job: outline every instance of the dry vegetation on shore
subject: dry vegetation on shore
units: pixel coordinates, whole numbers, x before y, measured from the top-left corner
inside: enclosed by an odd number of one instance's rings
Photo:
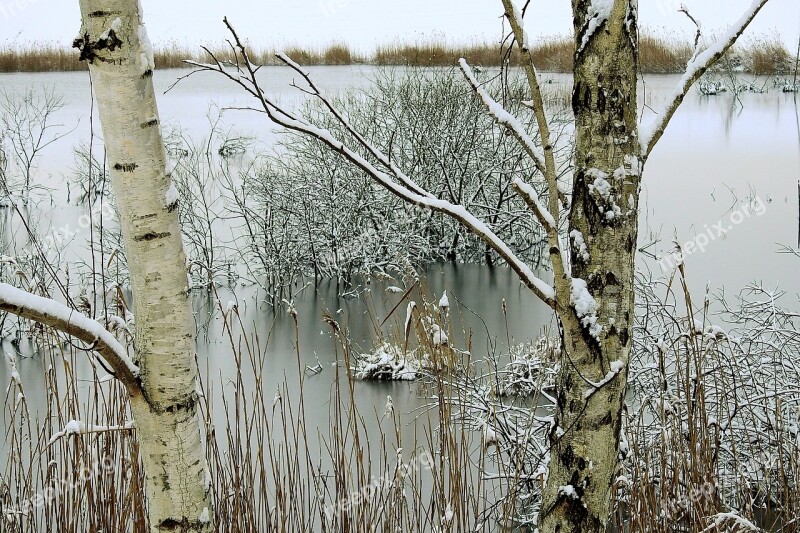
[[[493,43],[477,42],[466,44],[454,44],[434,40],[414,43],[394,43],[379,46],[371,55],[360,54],[342,43],[333,43],[324,48],[287,47],[284,52],[303,65],[340,65],[367,64],[401,66],[453,66],[461,56],[474,65],[497,66],[508,56],[508,50]],[[0,44],[0,72],[31,72],[84,70],[85,66],[70,49],[51,43],[31,43],[20,47],[9,44]],[[737,46],[730,59],[734,64],[753,74],[762,75],[789,74],[795,67],[792,55],[777,35],[761,35],[750,39]],[[692,50],[690,43],[675,35],[648,33],[641,36],[641,68],[644,73],[682,73]],[[539,40],[532,53],[540,70],[552,72],[569,72],[572,67],[573,43],[568,37],[549,37]],[[160,68],[185,68],[185,60],[205,61],[210,59],[204,51],[171,42],[156,51],[156,65]],[[276,65],[275,50],[262,48],[255,51],[252,56],[259,64]],[[224,46],[211,47],[216,57],[223,58],[230,55]],[[509,58],[512,64],[519,63],[519,53],[515,51]]]

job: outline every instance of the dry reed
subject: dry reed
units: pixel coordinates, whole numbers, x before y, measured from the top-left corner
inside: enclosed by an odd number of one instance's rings
[[[412,43],[395,43],[380,45],[371,55],[358,54],[342,42],[316,48],[290,46],[282,49],[298,63],[311,66],[366,64],[397,66],[453,66],[462,56],[472,64],[495,68],[507,60],[513,65],[521,64],[520,53],[490,42],[452,43],[431,40]],[[28,72],[85,70],[85,66],[77,61],[77,54],[65,47],[54,43],[31,43],[21,46],[3,45],[0,49],[0,72]],[[640,66],[643,73],[681,73],[693,50],[690,42],[674,34],[643,32],[640,39]],[[744,69],[756,75],[770,75],[786,73],[793,67],[791,55],[777,35],[756,36],[738,45],[731,54],[739,58]],[[574,44],[571,38],[563,36],[543,37],[535,42],[532,51],[535,62],[540,70],[551,72],[570,72],[573,62]],[[156,49],[156,66],[162,69],[187,67],[186,60],[209,61],[211,57],[202,49],[171,42]],[[251,57],[257,64],[278,65],[274,49],[254,47]],[[222,60],[232,59],[232,53],[226,45],[209,47],[212,53]]]

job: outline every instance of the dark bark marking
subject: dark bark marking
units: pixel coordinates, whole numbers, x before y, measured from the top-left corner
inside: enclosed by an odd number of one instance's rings
[[[153,119],[139,125],[143,129],[144,129],[158,125],[159,122],[158,119]]]
[[[562,453],[560,454],[560,458],[562,463],[567,469],[571,469],[575,459],[575,455],[571,445],[566,445]]]
[[[72,44],[72,48],[77,48],[80,52],[79,61],[87,61],[91,63],[101,58],[98,52],[105,50],[112,52],[123,45],[123,43],[116,34],[113,29],[109,29],[106,38],[101,38],[93,42],[90,38],[89,33],[87,32],[75,39]]]
[[[606,107],[606,99],[605,92],[602,88],[598,92],[597,104],[597,108],[600,113],[605,113]]]
[[[626,328],[627,329],[622,329],[619,334],[620,342],[623,347],[627,347],[629,341],[629,337],[630,337],[628,329]]]
[[[94,11],[89,13],[88,16],[90,18],[95,18],[108,17],[119,14],[119,12],[106,11],[98,10],[99,11]]]
[[[135,163],[116,163],[113,168],[117,171],[120,171],[124,173],[131,173],[135,171],[139,166]]]
[[[134,237],[134,241],[138,242],[145,241],[150,241],[167,237],[171,235],[171,232],[157,233],[153,232],[149,232],[139,236]]]

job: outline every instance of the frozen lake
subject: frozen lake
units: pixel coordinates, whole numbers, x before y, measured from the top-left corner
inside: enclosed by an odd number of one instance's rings
[[[798,180],[800,176],[800,97],[775,89],[765,94],[743,93],[740,105],[731,94],[704,96],[691,92],[648,162],[645,172],[640,242],[639,264],[660,276],[659,257],[671,248],[673,239],[681,243],[707,241],[704,251],[690,255],[686,263],[692,289],[735,292],[753,282],[787,291],[785,306],[796,306],[800,283],[797,257],[779,252],[782,246],[798,249]],[[372,281],[359,299],[341,298],[333,282],[300,291],[293,301],[299,317],[299,335],[290,317],[253,297],[251,288],[233,294],[223,291],[222,300],[237,299],[244,323],[269,340],[266,379],[261,384],[269,397],[284,380],[292,387],[298,383],[297,338],[301,365],[321,368],[321,372],[306,378],[307,404],[326,405],[329,400],[337,357],[331,334],[320,318],[326,312],[347,328],[354,343],[365,350],[371,349],[379,324],[401,296],[385,291],[390,282]],[[505,268],[451,264],[431,266],[423,272],[424,285],[432,296],[446,290],[463,304],[452,317],[458,333],[452,340],[461,350],[472,340],[472,353],[479,357],[539,335],[545,326],[553,326],[549,311],[521,286],[515,276]],[[0,74],[0,86],[9,91],[52,86],[65,102],[54,121],[76,130],[43,152],[35,181],[50,191],[38,192],[41,221],[54,227],[70,223],[74,228],[84,209],[67,201],[66,178],[74,169],[73,148],[101,130],[97,121],[91,125],[91,91],[86,73],[46,73],[38,74]],[[163,125],[180,125],[186,132],[199,138],[208,133],[208,107],[241,107],[252,104],[249,98],[227,80],[210,74],[195,75],[163,94],[185,71],[156,71],[155,79]],[[202,372],[209,380],[228,379],[235,371],[229,347],[221,333],[221,319],[202,295],[194,296],[200,330],[198,353]],[[390,393],[398,410],[407,413],[426,404],[415,385],[358,383],[357,403],[366,414],[381,409]],[[334,94],[367,86],[372,67],[311,67],[312,76],[327,93]],[[234,110],[223,115],[222,126],[256,138],[268,147],[278,134],[262,114]],[[299,103],[289,69],[275,67],[262,69],[265,90],[285,103]],[[676,76],[646,76],[642,89],[647,107],[659,108],[676,82]],[[18,362],[20,375],[30,391],[43,379],[42,364],[36,357],[24,357]],[[324,425],[328,419],[328,409],[314,409],[308,421]],[[557,75],[547,87],[569,89],[569,77]],[[404,306],[385,327],[396,329],[404,317]],[[0,363],[0,384],[10,379],[8,366]],[[75,257],[81,256],[82,238],[79,234],[73,243]],[[418,429],[412,422],[403,429],[410,439]],[[7,226],[7,240],[19,237],[8,232],[19,231]],[[218,423],[224,424],[224,412],[217,410]],[[507,316],[500,312],[505,301]]]

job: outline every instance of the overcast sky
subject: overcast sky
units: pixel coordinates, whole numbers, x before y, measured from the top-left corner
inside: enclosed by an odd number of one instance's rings
[[[496,40],[500,34],[502,9],[500,0],[141,0],[151,40],[162,45],[172,41],[190,45],[219,43],[225,36],[221,18],[227,15],[240,34],[247,37],[252,44],[267,47],[294,44],[317,47],[336,41],[346,42],[356,49],[366,51],[381,43],[436,38],[442,38],[455,43],[476,40]],[[70,42],[79,28],[78,0],[0,0],[0,43],[40,41]],[[641,26],[676,32],[691,31],[688,20],[676,12],[681,1],[685,2],[707,30],[722,29],[737,19],[752,0],[639,0]],[[770,0],[755,22],[749,34],[778,32],[794,52],[800,31],[800,0]],[[534,0],[527,19],[530,32],[540,35],[566,34],[570,28],[570,0]]]

